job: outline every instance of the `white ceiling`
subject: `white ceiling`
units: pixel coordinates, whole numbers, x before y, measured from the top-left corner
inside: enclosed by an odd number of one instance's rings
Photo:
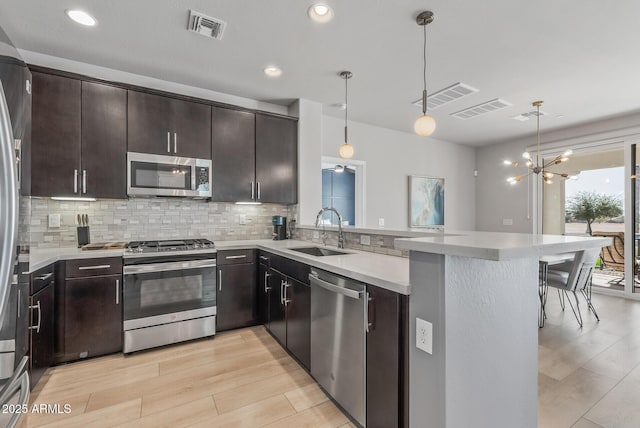
[[[344,84],[336,73],[346,68],[355,74],[349,82],[349,117],[354,120],[409,132],[421,109],[410,104],[422,95],[422,29],[414,22],[418,11],[434,10],[436,20],[428,26],[428,89],[431,93],[461,81],[480,91],[431,112],[439,124],[433,138],[477,146],[535,133],[535,121],[519,122],[509,118],[532,109],[530,103],[537,99],[545,100],[542,110],[550,114],[540,120],[543,131],[569,126],[599,118],[621,115],[640,110],[640,24],[640,3],[636,0],[599,1],[591,0],[435,0],[429,1],[407,0],[326,0],[336,12],[333,21],[320,25],[307,18],[307,8],[314,0],[146,0],[124,1],[84,0],[1,0],[0,24],[18,48],[269,102],[287,104],[298,97],[322,102],[327,115],[342,117],[344,112],[330,105],[343,102]],[[228,24],[221,42],[186,32],[189,8],[222,19]],[[499,97],[514,106],[465,121],[449,116],[453,112]],[[68,8],[84,8],[96,17],[99,25],[91,29],[72,23],[63,12]],[[266,78],[261,70],[271,63],[283,68],[283,76],[277,79]]]

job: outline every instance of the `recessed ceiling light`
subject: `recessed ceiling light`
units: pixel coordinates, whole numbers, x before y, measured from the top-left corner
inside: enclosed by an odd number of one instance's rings
[[[282,72],[282,71],[279,67],[275,66],[269,66],[264,69],[264,72],[267,76],[272,77],[277,77],[281,76]]]
[[[83,11],[79,10],[66,10],[65,12],[68,17],[77,23],[87,26],[95,26],[97,22],[95,18]]]
[[[333,11],[328,5],[321,3],[316,3],[309,7],[308,12],[309,17],[313,20],[320,23],[325,23],[330,21],[333,17]]]

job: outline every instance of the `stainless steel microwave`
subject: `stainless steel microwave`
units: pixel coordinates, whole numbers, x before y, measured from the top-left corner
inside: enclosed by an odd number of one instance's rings
[[[131,196],[175,196],[201,198],[212,197],[212,160],[198,159],[128,152],[127,157],[127,193]]]

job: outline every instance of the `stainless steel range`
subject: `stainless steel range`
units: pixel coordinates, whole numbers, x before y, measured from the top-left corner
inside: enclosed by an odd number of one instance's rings
[[[150,241],[135,241],[128,244],[125,250],[124,261],[124,287],[123,292],[124,314],[124,352],[128,353],[159,346],[214,335],[215,331],[216,301],[216,252],[214,243],[205,239],[188,239],[184,240]]]

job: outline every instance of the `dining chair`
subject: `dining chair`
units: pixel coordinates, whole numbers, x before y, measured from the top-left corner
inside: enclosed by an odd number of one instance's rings
[[[597,320],[600,321],[599,317],[592,303],[590,290],[593,271],[600,253],[600,248],[595,248],[577,252],[572,262],[565,263],[548,270],[545,287],[552,287],[558,290],[561,301],[562,311],[565,307],[564,302],[564,296],[568,300],[573,313],[580,327],[584,326],[580,310],[577,292],[579,291],[585,299],[589,310],[593,312]],[[568,292],[572,292],[575,302],[575,308],[569,296]]]

